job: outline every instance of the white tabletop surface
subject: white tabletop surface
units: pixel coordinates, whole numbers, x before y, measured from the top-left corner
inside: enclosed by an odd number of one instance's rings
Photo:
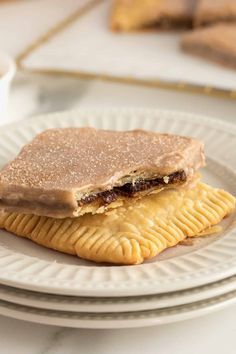
[[[89,354],[112,354],[125,353],[134,354],[138,353],[153,354],[205,354],[235,354],[236,324],[236,306],[232,306],[219,312],[195,319],[173,324],[147,328],[116,330],[93,330],[71,329],[30,323],[8,318],[0,317],[0,354],[70,354],[74,353]],[[198,95],[153,89],[101,82],[47,77],[35,77],[28,75],[18,75],[13,85],[10,97],[8,117],[0,117],[2,124],[25,117],[58,110],[72,109],[82,107],[140,106],[154,108],[164,108],[205,114],[232,122],[236,121],[236,101],[226,100]]]

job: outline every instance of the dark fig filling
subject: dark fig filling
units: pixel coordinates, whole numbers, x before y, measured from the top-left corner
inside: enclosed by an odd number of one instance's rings
[[[193,27],[192,23],[192,19],[193,18],[185,16],[187,17],[176,18],[164,17],[160,18],[157,22],[153,22],[150,26],[147,27],[156,28],[154,27],[159,27],[163,29],[176,29],[191,28]]]
[[[127,183],[122,186],[118,187],[114,187],[113,189],[102,192],[96,194],[92,194],[78,201],[78,206],[82,206],[99,200],[103,206],[104,205],[109,204],[116,200],[119,196],[134,197],[136,193],[157,187],[165,186],[169,185],[182,183],[186,182],[187,177],[185,171],[181,170],[173,173],[167,176],[158,178],[146,180],[142,179],[137,180],[134,184],[130,183]],[[168,178],[167,184],[165,181],[166,177]]]

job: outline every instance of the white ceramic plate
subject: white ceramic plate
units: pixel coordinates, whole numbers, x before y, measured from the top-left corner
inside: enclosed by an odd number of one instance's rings
[[[1,231],[0,236],[0,283],[41,292],[82,296],[125,296],[161,293],[181,290],[202,285],[232,276],[236,273],[236,231],[234,227],[236,220],[235,213],[222,222],[223,230],[221,234],[197,239],[192,247],[178,246],[168,250],[145,264],[136,266],[103,266],[58,253],[41,247],[28,241]],[[236,176],[232,169],[236,168],[235,150],[236,134],[236,127],[225,123],[216,121],[209,118],[175,112],[140,109],[109,109],[105,110],[83,110],[75,112],[65,112],[44,116],[14,124],[1,128],[0,137],[0,164],[2,165],[15,156],[21,147],[37,133],[47,128],[53,127],[82,126],[88,125],[108,129],[125,129],[142,128],[157,131],[162,131],[197,137],[205,141],[208,160],[208,165],[203,173],[205,180],[216,186],[223,187],[236,196]]]
[[[199,287],[178,292],[131,297],[112,297],[100,298],[66,296],[41,293],[23,290],[11,287],[0,285],[0,300],[6,301],[16,304],[47,310],[78,312],[86,312],[99,313],[112,312],[112,313],[149,310],[167,308],[182,305],[184,305],[222,295],[230,292],[236,290],[236,276],[234,276],[215,283]]]
[[[233,291],[224,295],[205,300],[198,302],[180,306],[164,309],[146,311],[118,313],[94,313],[68,312],[38,309],[10,303],[11,302],[0,301],[0,314],[6,316],[22,320],[49,325],[80,328],[105,328],[109,329],[116,328],[129,328],[149,326],[158,325],[175,322],[205,315],[230,305],[236,303],[236,291]]]

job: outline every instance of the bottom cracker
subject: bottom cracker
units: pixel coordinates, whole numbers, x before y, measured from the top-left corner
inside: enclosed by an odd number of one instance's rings
[[[167,190],[160,193],[147,196],[141,199],[127,202],[123,206],[103,214],[91,215],[87,214],[77,218],[56,219],[47,217],[13,213],[0,213],[0,227],[19,236],[25,237],[41,245],[66,253],[97,262],[105,262],[117,264],[138,264],[157,255],[165,249],[174,246],[187,237],[199,235],[206,229],[219,223],[227,214],[231,213],[235,206],[235,198],[228,193],[220,189],[215,189],[203,183],[198,183],[194,189],[184,190]]]

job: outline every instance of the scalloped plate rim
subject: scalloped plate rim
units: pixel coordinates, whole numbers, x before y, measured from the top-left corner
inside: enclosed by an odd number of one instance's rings
[[[236,290],[223,295],[194,303],[159,310],[137,311],[126,313],[73,313],[65,311],[46,310],[33,308],[14,304],[0,300],[0,314],[9,317],[30,322],[59,326],[75,328],[90,328],[97,329],[101,328],[105,329],[126,328],[134,328],[158,325],[170,323],[179,322],[183,320],[187,320],[206,315],[225,308],[236,303]]]
[[[216,296],[222,296],[232,291],[236,290],[236,276],[234,276],[217,282],[199,287],[173,293],[157,294],[153,294],[149,296],[121,297],[100,298],[92,297],[75,297],[41,293],[0,285],[0,300],[6,301],[15,304],[47,310],[78,312],[87,312],[89,306],[90,312],[94,313],[113,312],[129,312],[168,308],[192,303],[209,299]]]
[[[110,296],[121,295],[134,295],[149,294],[157,292],[175,291],[192,287],[198,285],[214,282],[233,275],[236,273],[236,257],[228,266],[227,270],[223,270],[219,273],[205,275],[201,281],[200,278],[196,284],[196,280],[188,279],[177,285],[172,289],[165,286],[160,289],[160,284],[152,285],[153,279],[142,282],[146,287],[141,289],[139,284],[132,283],[132,289],[126,289],[123,282],[119,288],[111,284],[108,286],[105,282],[94,289],[88,281],[85,288],[84,283],[77,283],[71,290],[71,284],[64,282],[63,287],[61,283],[59,285],[50,283],[45,283],[41,277],[37,275],[37,279],[30,279],[30,275],[19,274],[19,272],[1,272],[0,276],[0,280],[3,284],[10,285],[22,288],[44,292],[58,293],[71,295],[96,296]],[[37,126],[49,120],[54,123],[62,119],[75,118],[76,115],[80,116],[90,114],[91,116],[96,115],[105,117],[109,114],[122,116],[121,115],[141,114],[167,117],[170,119],[178,121],[179,119],[183,122],[187,122],[199,123],[200,121],[210,127],[213,125],[220,130],[223,129],[231,135],[236,136],[236,127],[229,123],[225,123],[206,116],[200,116],[195,114],[144,108],[144,109],[133,108],[90,109],[90,108],[73,111],[58,112],[22,120],[20,126],[29,127],[33,124]],[[19,122],[15,122],[2,128],[0,135],[4,136],[6,132],[19,130]],[[141,267],[145,268],[151,265],[149,264],[136,266],[136,270]],[[235,173],[230,165],[231,173]],[[110,267],[110,269],[118,269],[115,267]],[[80,265],[81,268],[88,267]],[[130,267],[123,266],[124,269]],[[148,119],[153,120],[149,116]]]

